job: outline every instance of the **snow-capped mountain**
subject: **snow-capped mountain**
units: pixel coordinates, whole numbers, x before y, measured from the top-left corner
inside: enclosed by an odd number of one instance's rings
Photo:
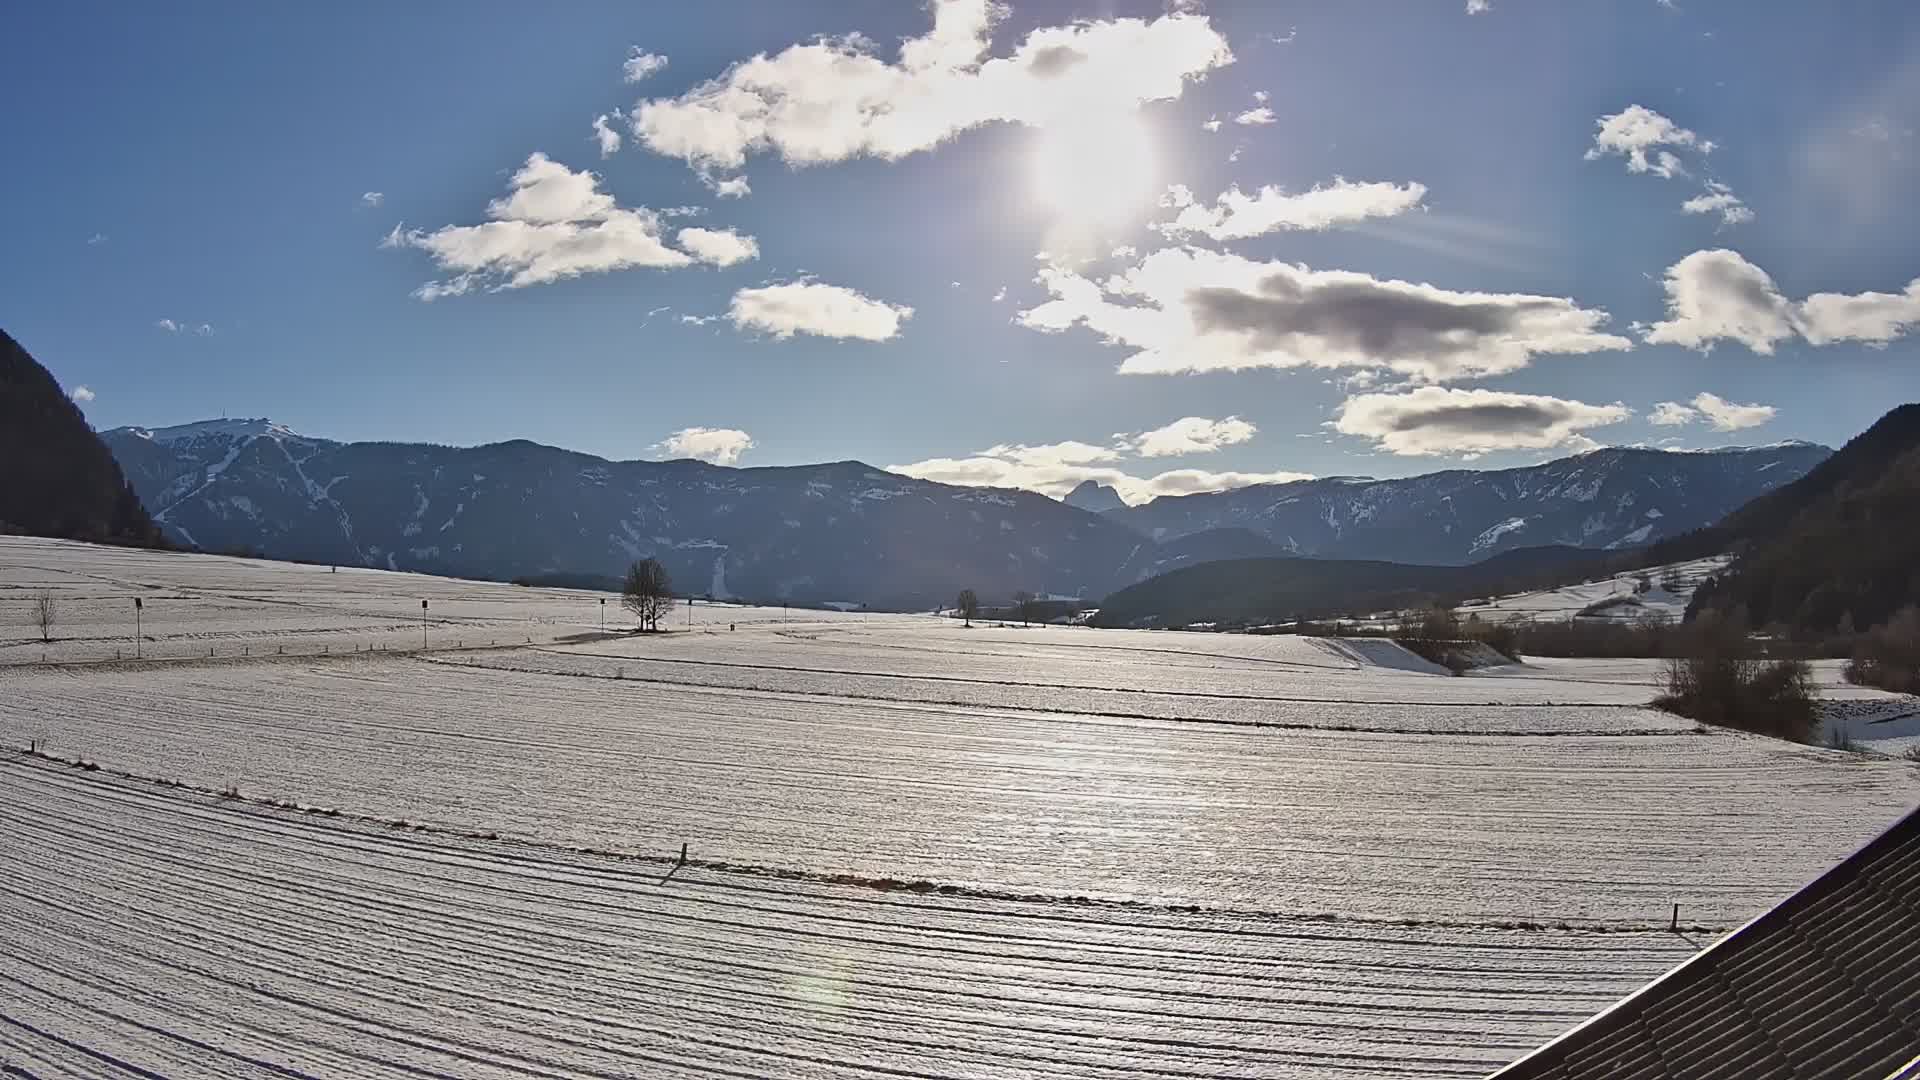
[[[1266,536],[1288,554],[1438,564],[1465,564],[1515,548],[1554,545],[1615,549],[1642,545],[1714,523],[1753,497],[1800,477],[1833,451],[1804,441],[1771,445],[1692,452],[1607,448],[1529,467],[1485,471],[1455,470],[1396,480],[1337,477],[1159,499],[1104,513],[1161,542],[1213,529],[1244,528]]]
[[[951,486],[900,476],[854,461],[787,467],[729,468],[691,460],[617,462],[520,440],[471,448],[389,443],[344,443],[304,436],[266,420],[217,420],[158,429],[118,428],[101,435],[154,518],[174,539],[212,551],[247,550],[278,557],[488,578],[616,579],[632,559],[653,555],[666,564],[679,589],[716,596],[913,608],[948,603],[961,587],[993,600],[1018,590],[1092,598],[1177,566],[1262,552],[1429,563],[1469,563],[1513,548],[1557,544],[1599,548],[1633,546],[1713,522],[1753,496],[1796,478],[1830,452],[1804,443],[1702,454],[1609,449],[1523,469],[1443,472],[1404,480],[1328,479],[1177,497],[1095,513],[1032,492]]]
[[[276,557],[487,578],[548,577],[615,580],[631,560],[652,555],[666,564],[678,589],[723,598],[865,603],[904,608],[948,604],[961,587],[998,598],[1019,590],[1097,597],[1125,582],[1119,569],[1143,542],[1128,527],[1031,492],[953,487],[891,474],[857,462],[769,468],[727,468],[692,460],[616,462],[521,440],[470,448],[388,443],[343,443],[307,437],[265,420],[219,420],[156,429],[118,428],[102,435],[156,520],[176,539],[209,551],[248,550]]]

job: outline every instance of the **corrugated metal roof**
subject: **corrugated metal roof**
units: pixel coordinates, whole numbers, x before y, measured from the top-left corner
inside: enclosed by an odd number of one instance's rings
[[[1920,808],[1788,899],[1649,985],[1547,1045],[1494,1074],[1493,1080],[1891,1080],[1908,1077],[1920,1052]]]

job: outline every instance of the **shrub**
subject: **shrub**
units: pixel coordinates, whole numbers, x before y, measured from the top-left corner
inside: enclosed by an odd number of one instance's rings
[[[1886,623],[1858,637],[1852,657],[1844,669],[1844,677],[1850,682],[1903,693],[1920,693],[1920,610],[1910,606],[1901,610]]]
[[[1699,721],[1802,742],[1809,742],[1820,724],[1810,668],[1799,659],[1765,660],[1758,655],[1743,618],[1708,612],[1680,632],[1676,654],[1667,662],[1667,693],[1655,702],[1656,706]]]
[[[1461,640],[1461,627],[1453,611],[1445,607],[1435,606],[1419,612],[1406,614],[1393,636],[1405,642],[1448,642]]]
[[[1656,619],[1643,619],[1634,622],[1582,621],[1529,623],[1517,628],[1517,650],[1528,655],[1554,657],[1663,658],[1673,654],[1678,629]]]
[[[1469,637],[1482,642],[1510,660],[1518,662],[1522,654],[1520,629],[1511,622],[1484,622],[1470,618],[1468,626]]]

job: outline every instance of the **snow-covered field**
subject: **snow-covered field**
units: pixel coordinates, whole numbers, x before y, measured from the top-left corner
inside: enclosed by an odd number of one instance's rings
[[[1723,569],[1730,559],[1722,555],[1614,575],[1586,583],[1495,598],[1458,608],[1460,616],[1476,615],[1488,621],[1562,621],[1579,617],[1631,622],[1646,619],[1668,622],[1679,622],[1699,583]],[[1647,592],[1638,591],[1642,577],[1652,586]],[[1602,603],[1610,605],[1588,615],[1582,614]]]
[[[611,594],[567,589],[523,587],[362,568],[316,566],[217,556],[109,548],[63,541],[0,536],[0,664],[143,658],[174,658],[312,654],[421,648],[423,624],[429,649],[554,642],[602,629],[634,625]],[[677,607],[669,621],[673,629],[735,625],[859,623],[866,615],[701,603]],[[53,643],[43,643],[29,607],[43,593],[55,601],[56,621]],[[141,599],[136,650],[134,598]]]
[[[413,1077],[1162,1077],[1477,1076],[1685,957],[1701,935],[1400,926],[912,894],[687,868],[663,883],[664,867],[554,849],[399,830],[337,818],[275,811],[10,757],[0,761],[8,874],[0,880],[0,1059],[36,1077],[76,1075]]]
[[[1479,1076],[1642,983],[1810,878],[1920,801],[1920,768],[1902,761],[1712,731],[1648,709],[1657,663],[1555,660],[1450,678],[1387,642],[960,625],[928,617],[701,607],[691,634],[599,635],[597,594],[0,539],[0,745],[98,763],[92,771],[8,751],[0,761],[0,1058],[29,1075],[308,1076],[1283,1077]],[[114,613],[137,593],[166,613],[142,651],[169,659],[113,662]],[[23,613],[43,587],[63,613],[45,664]],[[1847,688],[1862,725],[1898,699]],[[420,598],[439,622],[418,652]],[[662,882],[685,842],[693,861]],[[1674,901],[1689,931],[1665,932]]]

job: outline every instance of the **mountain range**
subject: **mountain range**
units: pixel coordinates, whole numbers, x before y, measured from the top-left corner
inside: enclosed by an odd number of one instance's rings
[[[1606,448],[1529,467],[1494,470],[1450,470],[1398,481],[1340,477],[1159,498],[1145,504],[1107,510],[1103,514],[1156,541],[1224,527],[1245,528],[1269,539],[1279,554],[1426,564],[1469,564],[1513,548],[1561,545],[1616,550],[1644,545],[1716,522],[1757,495],[1800,477],[1833,453],[1828,448],[1804,442],[1784,442],[1768,446],[1687,452],[1632,448]]]
[[[1217,559],[1279,554],[1465,564],[1515,548],[1562,544],[1593,548],[1635,546],[1713,523],[1738,504],[1804,474],[1831,451],[1805,443],[1694,453],[1609,448],[1526,468],[1481,472],[1458,470],[1398,480],[1325,479],[1159,499],[1141,506],[1113,505],[1094,511],[1027,491],[949,486],[902,476],[856,462],[735,469],[692,460],[618,462],[521,440],[468,448],[316,439],[262,419],[209,421],[164,428],[116,428],[101,435],[157,522],[178,542],[209,550],[497,579],[530,578],[610,585],[635,557],[657,556],[682,591],[721,597],[914,609],[948,602],[964,586],[990,599],[1020,590],[1090,599],[1171,569]]]

